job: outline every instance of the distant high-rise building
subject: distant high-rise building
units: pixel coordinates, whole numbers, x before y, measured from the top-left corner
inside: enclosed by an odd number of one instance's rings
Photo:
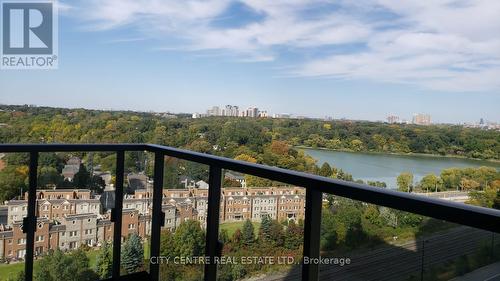
[[[479,125],[484,125],[485,123],[483,118],[480,118]]]
[[[413,124],[422,125],[430,125],[431,123],[431,116],[428,114],[414,114],[413,119]]]
[[[193,114],[193,118],[199,118],[209,116],[216,116],[239,117],[250,117],[254,118],[261,117],[268,117],[269,115],[267,111],[261,111],[256,107],[250,107],[245,110],[240,110],[238,106],[234,105],[225,105],[224,107],[214,106],[207,110],[206,114],[199,114],[197,113]]]
[[[389,115],[387,118],[388,123],[392,124],[397,123],[399,123],[399,117],[394,115]]]
[[[237,106],[230,105],[226,105],[225,108],[224,112],[224,116],[230,116],[237,117],[239,113],[239,107]]]
[[[213,106],[211,109],[207,110],[207,115],[210,116],[220,116],[221,114],[221,109],[217,106]]]
[[[247,112],[246,115],[248,117],[254,117],[252,118],[258,117],[259,110],[257,109],[259,108],[254,107],[250,107],[245,111]]]
[[[291,115],[286,113],[281,113],[283,114],[273,114],[273,118],[291,118]]]

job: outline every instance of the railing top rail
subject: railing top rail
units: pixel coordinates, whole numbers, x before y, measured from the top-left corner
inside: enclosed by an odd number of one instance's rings
[[[104,151],[108,152],[121,151],[144,151],[148,150],[148,145],[144,144],[64,144],[53,143],[49,144],[0,144],[0,153],[25,152],[66,152],[89,151]]]
[[[365,202],[419,214],[431,217],[500,233],[500,211],[498,210],[458,203],[407,193],[324,177],[285,169],[247,162],[175,148],[152,144],[37,144],[33,145],[15,144],[0,144],[0,152],[26,152],[81,151],[146,151],[162,153],[164,155],[230,170],[265,178],[285,183]]]

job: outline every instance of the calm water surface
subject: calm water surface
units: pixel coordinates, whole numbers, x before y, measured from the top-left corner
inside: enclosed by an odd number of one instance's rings
[[[317,160],[319,165],[321,165],[326,162],[353,175],[353,179],[358,179],[376,181],[382,181],[387,183],[388,187],[393,188],[397,188],[396,179],[399,174],[403,172],[411,172],[414,176],[414,180],[418,181],[424,176],[430,173],[439,175],[441,170],[452,167],[456,167],[460,168],[486,166],[493,167],[500,170],[500,163],[467,159],[443,157],[434,157],[411,155],[398,155],[371,153],[351,152],[345,152],[326,150],[308,149],[300,148],[307,154]]]

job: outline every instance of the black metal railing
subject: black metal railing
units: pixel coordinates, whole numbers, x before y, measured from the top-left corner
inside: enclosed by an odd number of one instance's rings
[[[320,234],[322,199],[322,193],[326,193],[409,212],[490,231],[500,233],[500,211],[496,210],[457,203],[349,182],[314,175],[290,170],[246,162],[195,152],[158,145],[148,144],[0,144],[0,153],[19,152],[30,153],[29,176],[28,205],[27,215],[23,223],[23,230],[26,234],[25,279],[32,281],[34,237],[36,222],[36,198],[38,153],[43,152],[91,152],[96,151],[117,153],[116,166],[116,186],[115,207],[112,213],[112,219],[115,224],[114,229],[113,260],[112,280],[119,280],[127,276],[120,276],[121,220],[123,197],[124,153],[128,151],[147,151],[155,154],[151,237],[150,256],[159,256],[162,212],[162,189],[163,185],[164,157],[168,156],[209,165],[209,188],[205,254],[211,260],[220,255],[218,236],[219,228],[219,214],[222,179],[222,170],[227,169],[293,185],[304,187],[306,191],[303,251],[303,257],[320,258]],[[318,280],[319,268],[318,264],[302,264],[302,280]],[[204,280],[216,280],[217,268],[216,263],[206,263],[204,274]],[[155,281],[159,280],[159,264],[150,263],[149,279]]]

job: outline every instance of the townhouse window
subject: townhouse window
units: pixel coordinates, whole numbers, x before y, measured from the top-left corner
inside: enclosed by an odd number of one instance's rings
[[[38,236],[36,236],[36,242],[43,242],[44,240],[44,236],[42,235]]]
[[[135,229],[135,224],[128,224],[128,229],[130,230],[131,229]]]
[[[19,238],[17,242],[19,246],[20,245],[26,244],[26,239],[24,238],[20,238],[20,240]]]
[[[12,239],[9,239],[8,242],[9,245],[13,244],[12,243]]]

